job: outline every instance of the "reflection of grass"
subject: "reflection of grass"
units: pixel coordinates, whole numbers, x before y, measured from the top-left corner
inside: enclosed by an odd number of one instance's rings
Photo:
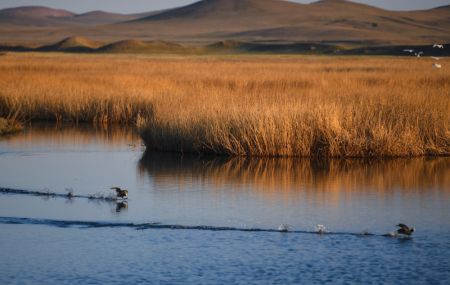
[[[450,160],[446,158],[384,159],[371,160],[351,159],[333,159],[320,163],[314,160],[295,158],[244,158],[206,157],[200,158],[186,155],[182,156],[174,154],[151,152],[147,152],[139,163],[141,174],[149,173],[157,188],[168,189],[164,186],[176,183],[182,187],[186,182],[202,185],[211,185],[218,189],[248,189],[248,186],[269,196],[275,193],[284,193],[288,196],[297,193],[311,193],[311,195],[322,195],[327,199],[336,198],[346,192],[350,197],[352,193],[373,192],[388,196],[395,190],[400,190],[405,193],[410,192],[422,193],[426,195],[435,190],[450,190]],[[337,196],[329,195],[334,192]]]
[[[5,119],[0,117],[0,136],[3,135],[10,134],[16,132],[18,132],[22,130],[22,127],[20,123],[10,120]]]
[[[174,151],[257,156],[314,156],[318,155],[344,157],[439,155],[450,154],[450,69],[433,70],[428,59],[404,58],[369,58],[258,56],[225,57],[163,56],[158,57],[130,56],[17,55],[11,54],[0,61],[0,115],[20,109],[26,119],[42,119],[64,121],[85,121],[105,123],[139,121],[143,137],[149,148]]]

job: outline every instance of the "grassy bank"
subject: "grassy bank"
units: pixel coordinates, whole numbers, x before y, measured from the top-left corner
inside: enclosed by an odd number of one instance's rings
[[[63,122],[93,122],[97,124],[122,123],[133,123],[141,116],[150,116],[152,112],[152,95],[158,87],[154,85],[146,69],[147,64],[139,64],[139,60],[129,60],[125,57],[114,57],[72,56],[49,54],[30,54],[26,55],[10,54],[0,61],[0,115],[19,112],[21,117],[27,120],[41,120]]]
[[[145,142],[148,148],[170,151],[259,156],[313,156],[358,157],[441,155],[450,155],[450,69],[433,70],[431,59],[403,58],[278,57],[273,56],[221,57],[151,57],[129,56],[57,56],[36,54],[32,55],[9,55],[0,62],[0,115],[19,109],[26,119],[46,119],[62,121],[123,122],[138,122]]]

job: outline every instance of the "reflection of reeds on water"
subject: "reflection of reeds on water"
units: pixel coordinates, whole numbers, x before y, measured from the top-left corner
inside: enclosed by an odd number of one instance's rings
[[[108,126],[107,128],[95,127],[89,124],[70,125],[62,126],[50,123],[43,124],[35,123],[29,127],[25,133],[20,136],[14,137],[7,142],[11,145],[17,145],[30,142],[34,145],[38,145],[42,142],[47,144],[50,140],[54,146],[61,145],[61,146],[72,145],[81,146],[95,143],[104,143],[105,147],[111,147],[133,145],[140,146],[140,139],[136,131],[129,127],[117,126]]]
[[[253,158],[197,158],[164,153],[148,153],[141,159],[140,164],[141,175],[150,175],[157,186],[177,183],[181,185],[187,181],[200,185],[206,182],[216,188],[230,187],[234,189],[249,188],[268,194],[274,194],[282,192],[289,194],[298,192],[331,193],[355,193],[372,191],[387,196],[395,190],[400,190],[405,193],[416,192],[427,193],[431,190],[450,190],[450,159],[446,158],[427,159],[421,158],[414,159],[368,160],[340,160],[318,161],[306,159],[276,158],[257,159]]]

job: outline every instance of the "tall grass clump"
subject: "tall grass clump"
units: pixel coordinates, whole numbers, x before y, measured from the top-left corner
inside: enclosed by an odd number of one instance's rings
[[[440,155],[450,155],[450,73],[449,69],[433,70],[430,61],[424,58],[314,57],[241,56],[237,57],[178,57],[47,55],[10,55],[0,62],[0,114],[20,109],[24,117],[33,120],[77,121],[138,123],[142,137],[148,149],[239,156],[377,157]]]
[[[445,73],[433,72],[429,63],[418,62],[414,59],[325,58],[301,59],[255,59],[236,61],[218,61],[198,63],[192,72],[183,73],[173,83],[180,85],[168,98],[154,98],[155,114],[142,129],[142,136],[148,147],[159,150],[242,156],[372,157],[450,155],[450,80]]]
[[[35,120],[65,122],[92,122],[98,124],[123,123],[134,123],[141,117],[146,117],[151,115],[153,111],[150,100],[156,86],[149,87],[148,80],[141,72],[142,66],[134,66],[134,62],[106,57],[102,59],[81,56],[77,57],[48,55],[34,55],[7,56],[5,60],[0,61],[0,116],[19,109],[24,120]]]

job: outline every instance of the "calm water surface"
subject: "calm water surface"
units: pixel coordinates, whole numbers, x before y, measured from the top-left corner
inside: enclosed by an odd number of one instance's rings
[[[182,156],[157,153],[145,153],[138,136],[133,131],[124,129],[98,130],[88,127],[74,127],[34,126],[22,134],[0,139],[0,187],[33,191],[64,193],[71,190],[77,195],[101,194],[110,196],[112,185],[126,188],[130,191],[128,205],[102,200],[9,194],[0,193],[0,284],[286,284],[343,283],[450,284],[450,159],[403,159],[376,161],[333,161],[326,163],[314,163],[308,160],[278,159],[236,159]],[[382,236],[392,231],[399,222],[415,225],[417,232],[410,240]],[[320,235],[314,233],[316,224],[325,224],[330,234]],[[276,231],[280,224],[288,224],[292,233],[283,233]],[[364,230],[375,235],[360,236]]]

